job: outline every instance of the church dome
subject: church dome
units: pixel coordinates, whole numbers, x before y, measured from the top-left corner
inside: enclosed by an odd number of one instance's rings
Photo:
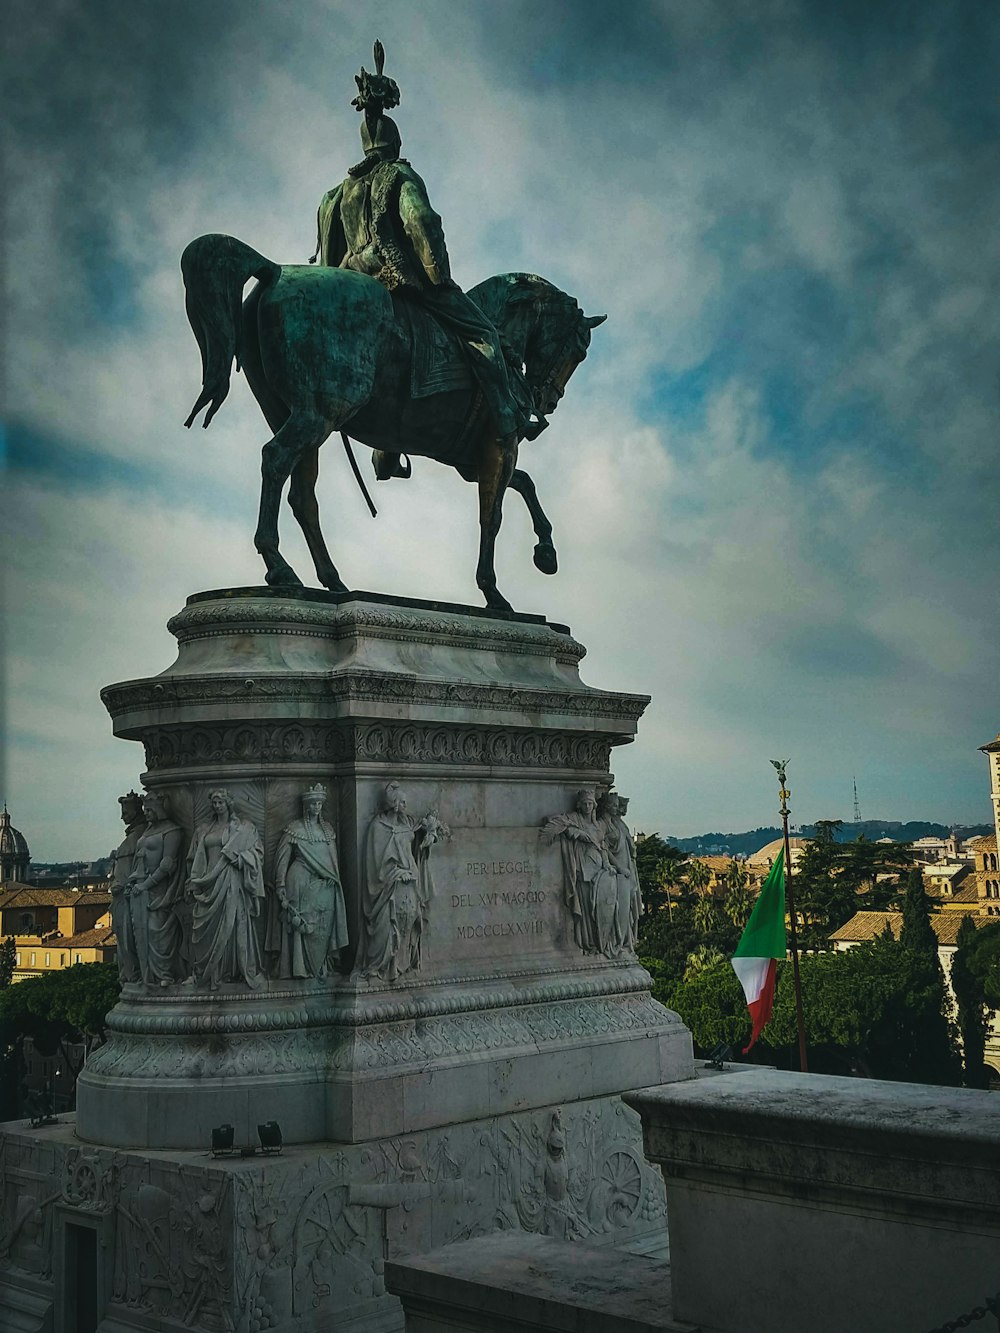
[[[8,881],[22,881],[27,878],[30,854],[27,842],[22,833],[13,826],[5,803],[0,816],[0,883]]]

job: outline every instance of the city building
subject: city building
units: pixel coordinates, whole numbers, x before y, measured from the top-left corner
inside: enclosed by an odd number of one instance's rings
[[[994,816],[994,833],[969,840],[969,847],[975,857],[975,870],[979,897],[983,912],[989,916],[1000,916],[1000,817],[1000,733],[996,739],[978,748],[988,756],[991,782],[991,798]]]
[[[13,826],[5,803],[0,818],[0,885],[16,882],[24,882],[29,878],[30,853],[27,842],[22,833]]]
[[[930,836],[923,837],[915,840],[911,844],[914,860],[922,864],[931,864],[941,862],[954,862],[959,853],[959,843],[956,835],[953,831],[945,838]]]
[[[748,858],[748,869],[755,871],[763,870],[765,875],[773,864],[778,854],[783,848],[783,838],[777,838],[767,844]],[[791,866],[793,871],[809,844],[809,839],[798,837],[789,837],[789,846]]]
[[[114,961],[116,955],[116,941],[111,925],[110,907],[111,895],[106,891],[78,891],[67,888],[46,888],[16,882],[0,892],[0,935],[14,937],[16,950],[13,981],[82,963]]]
[[[975,873],[973,867],[963,862],[933,862],[921,866],[924,887],[927,894],[938,901],[941,906],[950,905],[956,901],[977,903],[977,894],[975,890]],[[962,891],[968,888],[972,889],[971,899]]]

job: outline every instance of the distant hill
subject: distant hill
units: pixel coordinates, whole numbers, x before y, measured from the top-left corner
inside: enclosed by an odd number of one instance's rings
[[[695,837],[681,839],[664,834],[664,840],[691,855],[729,855],[750,856],[783,834],[780,826],[758,828],[744,833],[711,832]],[[837,834],[837,842],[853,842],[861,835],[871,841],[886,837],[898,842],[911,842],[924,837],[946,837],[952,830],[951,826],[925,821],[895,821],[865,820],[858,823],[843,823]],[[961,839],[992,833],[993,826],[985,824],[968,826],[956,826],[955,830]],[[795,836],[808,838],[815,835],[815,824],[805,824],[794,829]]]

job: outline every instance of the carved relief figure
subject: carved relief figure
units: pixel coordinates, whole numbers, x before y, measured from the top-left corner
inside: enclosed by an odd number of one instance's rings
[[[614,899],[612,942],[616,952],[634,952],[637,939],[642,906],[633,839],[623,819],[627,802],[614,791],[607,791],[598,803],[598,818],[604,829],[605,843],[611,867],[616,877],[617,889]]]
[[[405,812],[406,799],[398,781],[389,783],[383,791],[379,809],[366,831],[364,847],[364,934],[356,965],[364,974],[392,980],[420,967],[422,934],[433,889],[428,862],[432,847],[439,841],[450,836],[450,830],[431,812],[418,822]]]
[[[543,1183],[545,1202],[543,1232],[566,1240],[573,1237],[572,1202],[569,1198],[569,1163],[566,1150],[566,1137],[562,1125],[561,1112],[558,1108],[552,1114],[547,1142],[543,1175]]]
[[[147,822],[138,839],[126,891],[142,979],[149,985],[169,986],[185,977],[189,969],[184,955],[182,930],[179,910],[183,897],[183,831],[169,816],[164,796],[149,790],[143,797],[142,808]]]
[[[549,843],[559,839],[563,862],[565,903],[572,913],[574,937],[578,947],[586,953],[613,953],[613,927],[617,886],[616,877],[611,867],[605,842],[605,828],[596,816],[596,799],[592,791],[582,790],[577,794],[575,810],[568,814],[553,816],[542,826],[542,838]]]
[[[318,783],[302,796],[303,816],[283,829],[278,846],[274,871],[276,892],[266,941],[268,952],[276,954],[275,971],[281,978],[324,978],[339,960],[340,951],[348,945],[347,919],[339,870],[335,830],[322,816],[327,791]]]
[[[257,827],[237,815],[228,792],[221,789],[210,793],[211,819],[196,829],[186,890],[193,902],[191,944],[196,982],[215,990],[221,981],[241,981],[258,988],[262,983],[260,955],[254,924],[264,898],[262,840]]]
[[[135,931],[132,916],[132,905],[127,890],[137,845],[145,823],[140,796],[133,790],[118,798],[122,820],[126,828],[126,836],[113,855],[110,880],[112,924],[117,942],[117,961],[120,977],[123,982],[137,982],[141,980],[141,969]]]

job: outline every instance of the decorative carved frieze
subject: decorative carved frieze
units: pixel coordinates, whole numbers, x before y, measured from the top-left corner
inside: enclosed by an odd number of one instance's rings
[[[531,1050],[600,1035],[608,1038],[663,1028],[667,1012],[646,993],[517,1006],[387,1021],[345,1021],[325,1027],[302,1016],[302,1027],[276,1030],[267,1023],[265,1014],[245,1013],[223,1033],[215,1025],[180,1032],[140,1029],[116,1013],[108,1040],[88,1060],[88,1074],[127,1080],[155,1077],[201,1079],[293,1073],[371,1071],[419,1065],[444,1057],[508,1050]]]
[[[273,723],[200,724],[145,730],[146,767],[149,771],[226,764],[282,764],[293,763],[332,765],[361,762],[428,763],[498,767],[552,768],[606,772],[609,764],[612,740],[606,736],[565,732],[542,732],[528,729],[482,728],[388,721],[369,723]]]

